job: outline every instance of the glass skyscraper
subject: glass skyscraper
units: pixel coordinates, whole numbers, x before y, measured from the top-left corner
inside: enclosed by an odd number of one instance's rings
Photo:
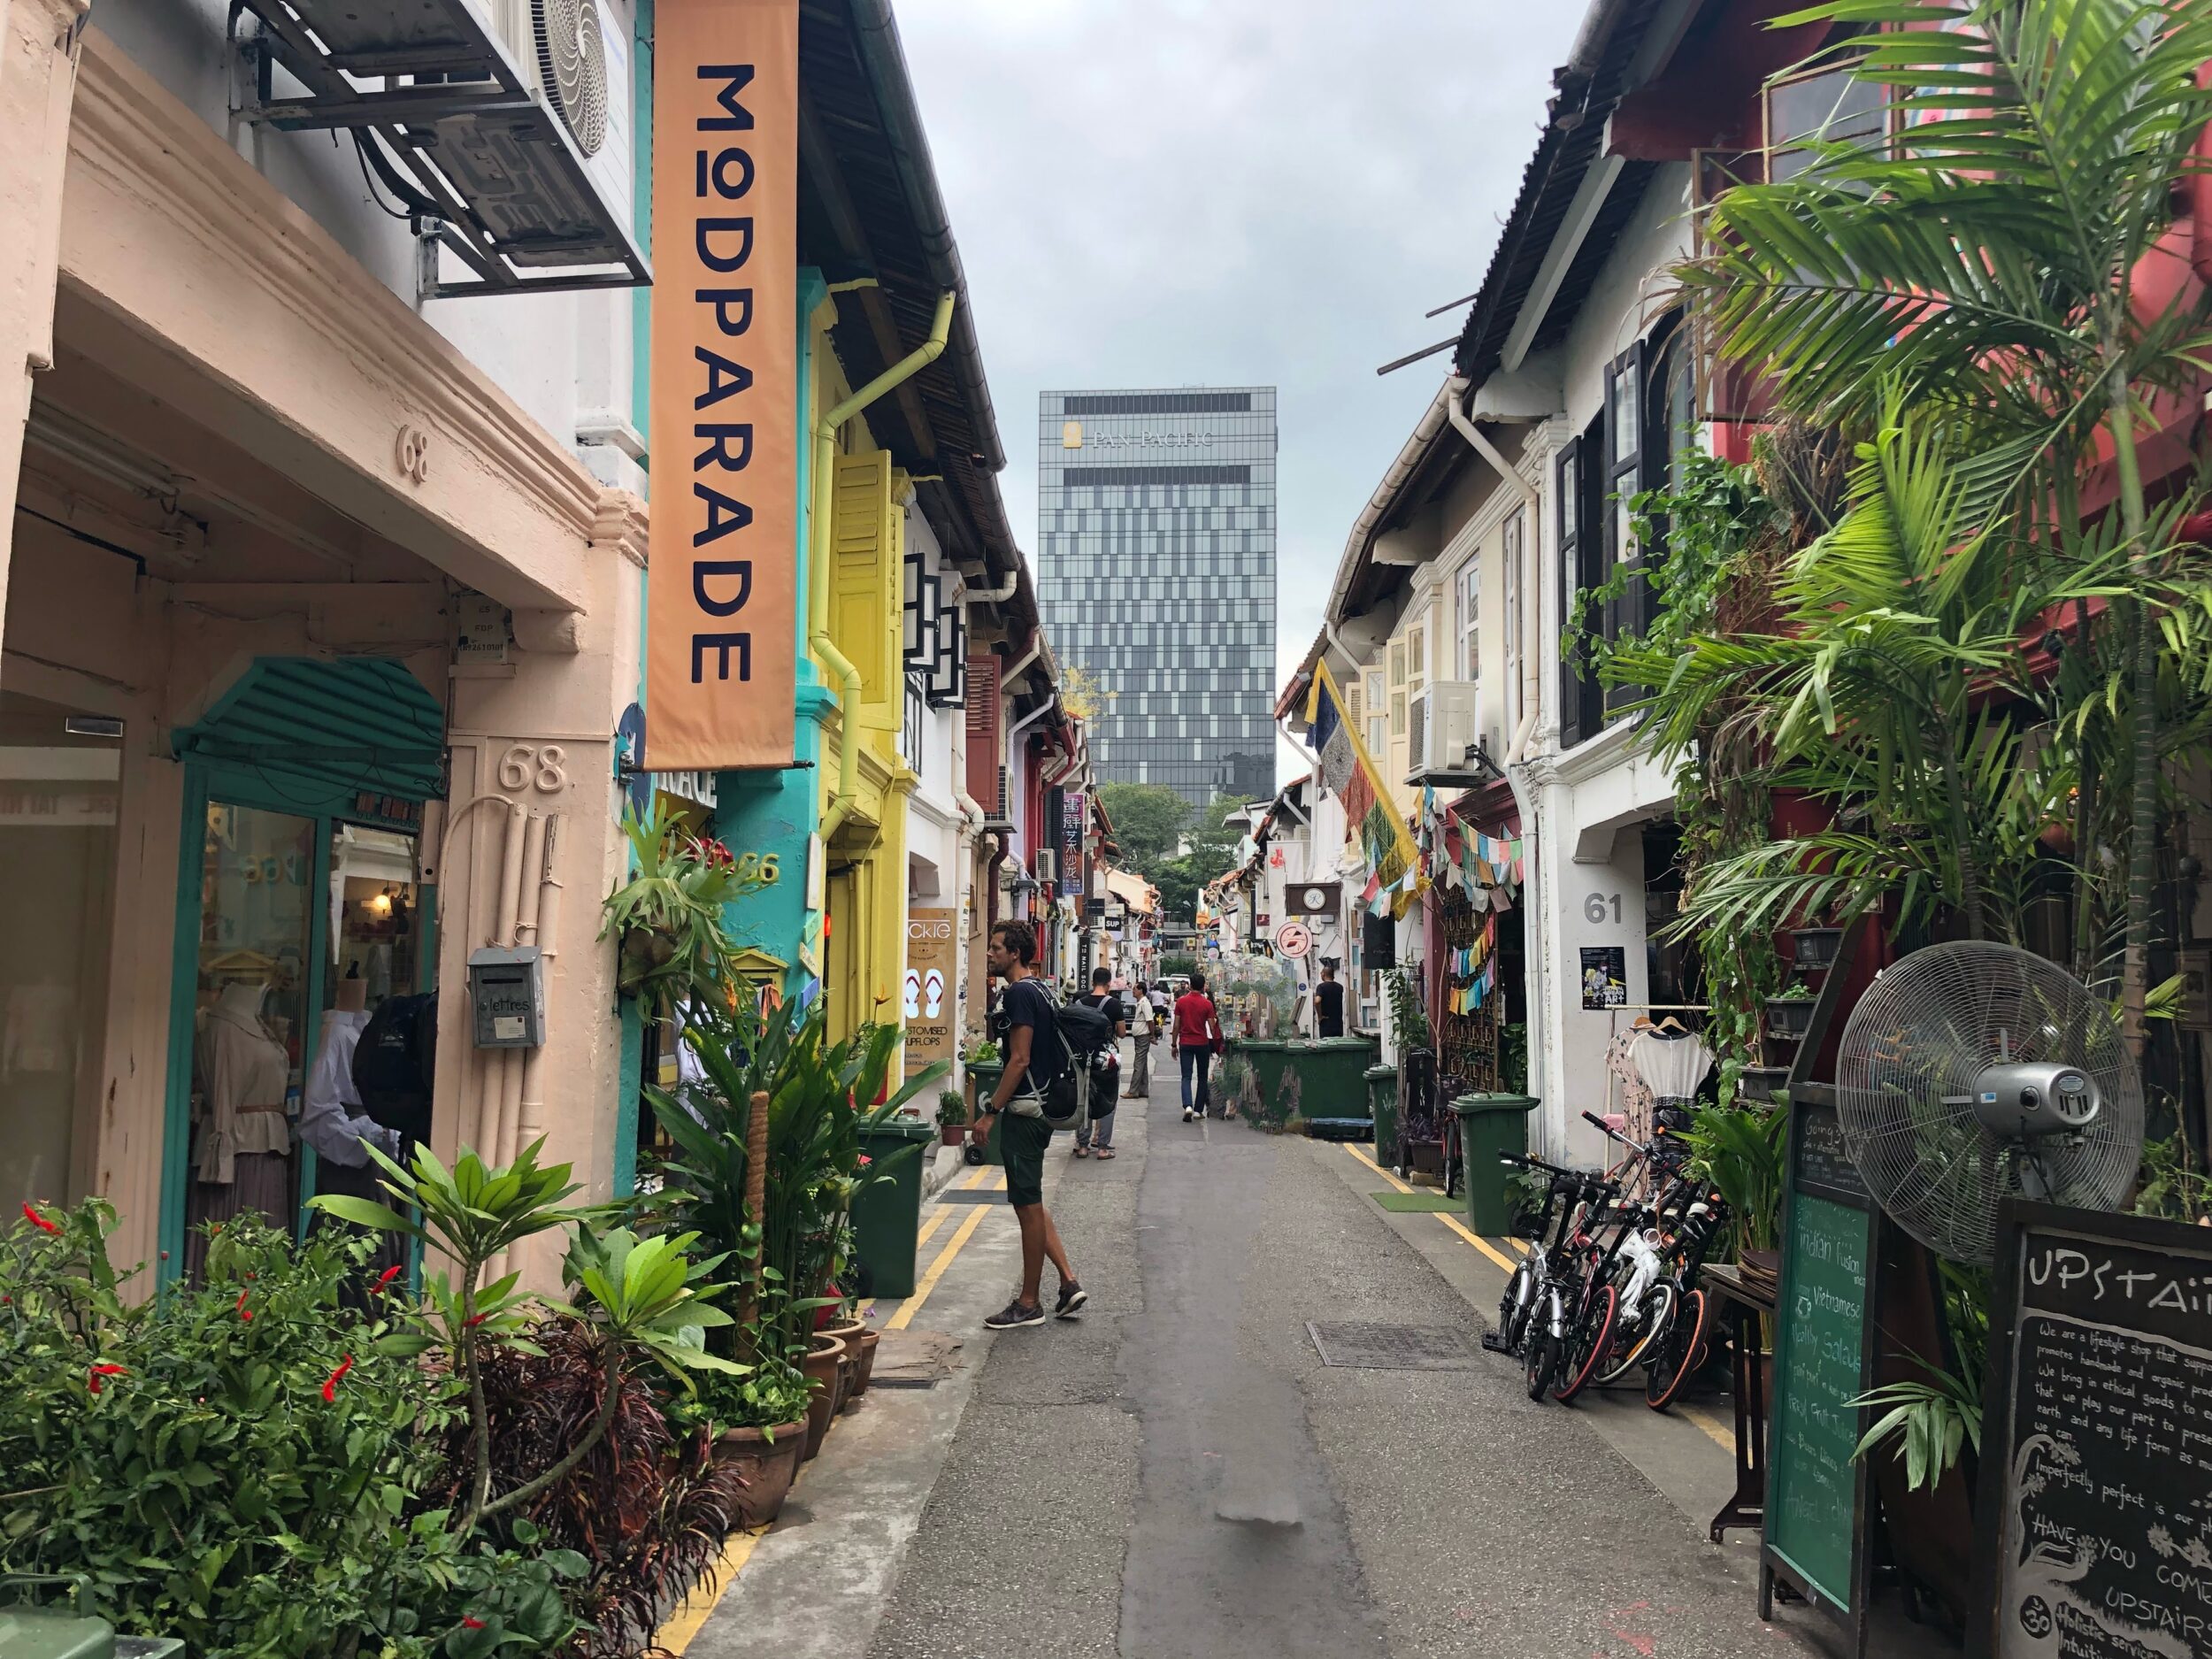
[[[1040,400],[1039,549],[1042,619],[1061,664],[1085,669],[1108,696],[1087,726],[1094,770],[1102,781],[1166,784],[1202,807],[1217,792],[1253,800],[1273,793],[1276,574],[1276,388],[1269,388],[1043,392]]]

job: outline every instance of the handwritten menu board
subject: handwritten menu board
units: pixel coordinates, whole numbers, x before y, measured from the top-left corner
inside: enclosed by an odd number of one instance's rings
[[[1864,1205],[1871,1202],[1870,1195],[1847,1149],[1837,1110],[1828,1105],[1801,1105],[1791,1125],[1792,1159],[1801,1186]]]
[[[1860,1470],[1852,1455],[1860,1434],[1863,1409],[1849,1403],[1863,1391],[1864,1333],[1872,1221],[1870,1212],[1805,1191],[1801,1179],[1791,1197],[1784,1242],[1784,1265],[1778,1302],[1773,1410],[1765,1520],[1765,1546],[1812,1591],[1840,1609],[1851,1609],[1854,1590]]]
[[[2206,1659],[2212,1655],[2212,1231],[2045,1206],[2008,1205],[2001,1235],[1993,1328],[2001,1337],[1993,1359],[1978,1516],[1984,1519],[1983,1584],[1996,1584],[1990,1626],[1977,1631],[1973,1653],[1999,1659]]]

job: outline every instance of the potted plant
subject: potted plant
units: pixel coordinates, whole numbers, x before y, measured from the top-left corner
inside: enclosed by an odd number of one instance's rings
[[[1738,1258],[1747,1279],[1773,1281],[1778,1271],[1778,1236],[1784,1178],[1787,1113],[1778,1110],[1763,1111],[1737,1108],[1701,1108],[1686,1135],[1690,1147],[1689,1173],[1711,1183],[1727,1206]]]
[[[1781,991],[1764,999],[1769,1035],[1778,1040],[1799,1041],[1809,1033],[1811,1021],[1814,995],[1810,987],[1801,979],[1793,980]]]
[[[964,1097],[956,1090],[941,1091],[936,1118],[942,1144],[957,1148],[965,1141],[968,1113]]]
[[[743,1483],[739,1497],[739,1525],[749,1527],[766,1525],[776,1519],[799,1467],[805,1444],[810,1394],[806,1375],[780,1356],[764,1356],[741,1378],[717,1379],[705,1401],[706,1413],[714,1429],[712,1455],[717,1463],[735,1467]]]
[[[1805,926],[1792,931],[1793,967],[1801,972],[1824,972],[1837,960],[1843,929],[1831,926]]]
[[[636,872],[603,900],[601,937],[618,939],[618,989],[657,1008],[665,995],[703,991],[706,1001],[728,980],[733,948],[722,926],[725,906],[767,887],[779,878],[775,861],[753,853],[736,856],[718,840],[685,836],[678,821],[657,806],[641,820],[626,812],[623,827],[632,847]]]
[[[797,1368],[818,1389],[810,1409],[810,1444],[817,1448],[839,1401],[839,1371],[847,1344],[813,1331],[818,1313],[841,1302],[841,1294],[795,1295],[793,1287],[834,1286],[852,1266],[851,1201],[865,1184],[889,1177],[891,1159],[867,1160],[862,1141],[944,1073],[942,1063],[923,1070],[894,1093],[887,1083],[901,1034],[895,1026],[865,1026],[844,1041],[830,1041],[825,1007],[764,1013],[749,999],[701,999],[683,1035],[700,1063],[700,1078],[676,1094],[652,1087],[647,1096],[675,1148],[661,1167],[665,1185],[652,1207],[735,1258],[749,1317],[739,1333],[714,1333],[741,1363],[777,1360]],[[918,1156],[918,1144],[894,1156]]]

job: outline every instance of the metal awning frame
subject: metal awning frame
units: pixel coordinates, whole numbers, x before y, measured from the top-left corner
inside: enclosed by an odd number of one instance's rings
[[[311,0],[235,0],[232,12],[250,12],[262,31],[238,42],[249,92],[236,112],[245,119],[286,131],[353,129],[403,167],[419,196],[438,211],[411,217],[419,242],[418,296],[426,299],[650,286],[651,269],[631,229],[609,211],[567,127],[465,0],[442,0],[446,20],[460,38],[458,45],[347,53],[326,50],[311,28]],[[438,120],[481,117],[537,127],[536,143],[576,192],[602,211],[600,243],[618,246],[620,257],[590,269],[555,266],[553,275],[532,275],[494,235],[438,158]],[[474,274],[472,280],[442,280],[438,250],[448,249]],[[279,65],[309,90],[305,97],[276,96],[273,72]],[[356,81],[426,75],[443,80],[364,89]],[[563,243],[541,239],[529,243],[528,252],[538,259],[560,252]]]

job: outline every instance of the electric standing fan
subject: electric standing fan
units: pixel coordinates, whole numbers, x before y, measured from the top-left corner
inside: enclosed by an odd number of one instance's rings
[[[1839,1047],[1836,1094],[1846,1149],[1883,1211],[1930,1249],[1962,1263],[1992,1261],[2000,1202],[2011,1195],[2091,1210],[2112,1210],[2125,1194],[2138,1172],[2145,1125],[2140,1087],[2109,1008],[2061,967],[2012,946],[1962,941],[1916,950],[1881,974],[1850,1014]]]

